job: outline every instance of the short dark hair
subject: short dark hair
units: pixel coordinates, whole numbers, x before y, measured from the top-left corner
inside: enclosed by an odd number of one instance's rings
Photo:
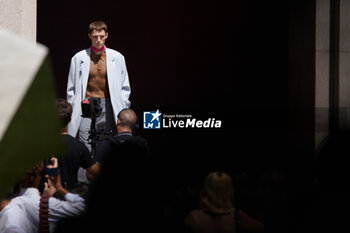
[[[106,23],[103,21],[94,21],[90,23],[88,30],[89,34],[91,34],[94,30],[101,31],[99,30],[103,30],[107,33],[108,31]]]
[[[71,119],[72,111],[72,105],[64,99],[60,98],[59,97],[56,101],[56,105],[59,117],[61,118],[64,126],[67,126]]]

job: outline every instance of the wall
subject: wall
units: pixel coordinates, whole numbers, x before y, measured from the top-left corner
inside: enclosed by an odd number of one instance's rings
[[[315,85],[315,142],[316,152],[321,148],[329,133],[335,132],[339,129],[349,128],[350,126],[350,73],[350,17],[347,13],[350,9],[350,1],[338,0],[333,1],[327,0],[316,0],[316,15],[315,58],[316,62],[315,69],[316,76]]]
[[[340,0],[339,5],[339,67],[339,128],[350,128],[350,64],[350,17],[349,13],[350,9],[350,2],[347,0]]]
[[[316,0],[316,21],[315,54],[315,73],[316,77],[315,86],[316,91],[315,98],[315,145],[317,149],[322,143],[328,135],[329,123],[329,116],[328,112],[329,108],[329,57],[330,53],[329,48],[330,43],[329,39],[330,19],[330,4],[329,0]]]
[[[36,0],[0,0],[0,27],[8,30],[18,35],[22,38],[35,42],[36,40],[36,13],[37,15],[36,6]]]

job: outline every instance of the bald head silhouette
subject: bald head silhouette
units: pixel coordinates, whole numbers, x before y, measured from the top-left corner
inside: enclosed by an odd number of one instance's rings
[[[127,108],[129,109],[125,109],[121,110],[119,114],[118,113],[117,130],[118,133],[127,132],[133,132],[134,129],[137,122],[137,116],[135,112],[131,109]]]

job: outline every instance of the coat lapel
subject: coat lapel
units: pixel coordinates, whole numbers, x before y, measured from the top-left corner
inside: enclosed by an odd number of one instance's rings
[[[117,66],[113,63],[117,62],[115,60],[116,58],[114,54],[107,48],[106,51],[106,58],[107,64],[106,62],[107,73],[107,77],[109,88],[114,87],[115,87],[116,77],[119,71],[118,70],[118,66]],[[113,90],[110,89],[110,94],[113,95]],[[112,95],[111,97],[113,97]]]
[[[81,61],[82,83],[82,95],[81,99],[85,99],[86,93],[87,84],[88,80],[90,67],[90,62],[91,50],[90,48],[86,50],[86,55],[84,52],[84,55],[86,56],[82,57]]]

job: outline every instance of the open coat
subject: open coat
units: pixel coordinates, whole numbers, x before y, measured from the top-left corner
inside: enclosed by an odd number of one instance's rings
[[[67,101],[72,104],[73,109],[71,121],[68,125],[68,133],[74,137],[76,136],[80,126],[82,112],[81,105],[81,101],[85,99],[86,92],[90,68],[90,60],[91,48],[79,52],[72,57],[67,84]],[[106,55],[107,77],[111,102],[113,109],[114,119],[122,109],[130,107],[129,97],[131,92],[129,80],[126,66],[124,56],[120,53],[112,49],[106,48]]]

